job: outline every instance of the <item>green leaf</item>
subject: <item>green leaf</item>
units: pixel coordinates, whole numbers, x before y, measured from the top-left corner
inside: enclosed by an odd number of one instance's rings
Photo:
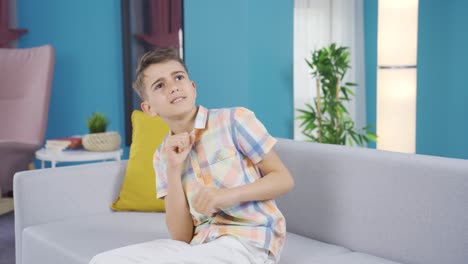
[[[306,58],[305,60],[306,62],[311,69],[314,69],[315,67],[313,63],[314,62],[308,61]]]
[[[366,136],[362,136],[362,138],[366,145],[367,144],[370,142],[370,141],[368,137]]]
[[[297,120],[299,120],[307,118],[307,115],[303,114],[305,115],[301,115],[294,118]]]
[[[306,114],[312,114],[316,112],[310,112],[306,110],[298,109],[296,109],[296,111]],[[313,109],[312,109],[312,110],[316,111]]]
[[[87,123],[88,128],[90,133],[101,133],[106,131],[107,127],[110,122],[106,117],[104,114],[95,112],[97,113],[94,113],[88,118]]]
[[[338,107],[345,113],[349,114],[348,111],[344,105],[340,102],[339,104],[338,102]]]
[[[312,123],[308,123],[306,126],[305,131],[312,131],[317,128],[317,125],[316,124],[311,122]]]
[[[303,133],[303,135],[304,135],[312,142],[316,142],[319,140],[314,136],[309,134]]]
[[[306,105],[314,114],[315,112],[315,108],[313,107],[308,103],[306,103]]]
[[[344,99],[348,100],[349,99],[346,89],[343,89],[346,87],[341,87],[341,91],[344,95]]]
[[[353,96],[355,96],[355,94],[352,90],[347,87],[341,87],[343,88],[347,91],[346,92]]]
[[[350,133],[350,136],[357,145],[359,142],[355,134],[354,133]]]
[[[312,122],[308,119],[304,119],[299,126],[302,127],[306,125],[307,123]]]
[[[377,136],[376,134],[371,132],[367,132],[366,134],[369,139],[374,142],[377,142]]]
[[[363,144],[363,136],[362,135],[358,135],[359,143],[360,146],[364,145]]]

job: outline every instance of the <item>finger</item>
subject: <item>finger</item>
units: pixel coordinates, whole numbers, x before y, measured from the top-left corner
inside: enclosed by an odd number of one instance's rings
[[[167,145],[166,147],[166,151],[170,152],[175,151],[176,146],[175,148],[175,146]]]
[[[178,153],[180,153],[184,151],[184,145],[182,141],[180,141],[177,143],[178,149]]]
[[[175,143],[179,141],[180,141],[186,137],[187,137],[186,133],[183,133],[179,134],[173,135],[168,138],[168,143]]]
[[[192,131],[189,136],[189,144],[193,144],[195,140],[195,131]]]
[[[188,147],[190,145],[189,140],[189,138],[188,137],[184,137],[183,139],[184,149]]]
[[[186,132],[180,134],[180,139],[185,143],[189,136],[190,135]]]
[[[167,143],[167,146],[171,148],[171,149],[175,147],[178,147],[178,142],[181,141],[177,138],[170,138]]]

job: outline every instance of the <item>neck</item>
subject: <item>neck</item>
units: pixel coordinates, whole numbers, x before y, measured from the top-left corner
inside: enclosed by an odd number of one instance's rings
[[[172,133],[174,134],[178,134],[186,132],[189,133],[193,130],[196,116],[198,111],[198,107],[194,107],[191,111],[186,114],[177,117],[169,120],[165,120],[168,125],[170,128]]]

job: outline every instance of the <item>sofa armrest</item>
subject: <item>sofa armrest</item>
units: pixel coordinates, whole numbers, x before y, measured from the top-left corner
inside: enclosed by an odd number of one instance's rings
[[[113,162],[108,162],[71,166],[49,169],[32,170],[15,173],[14,181],[15,222],[19,223],[24,228],[34,225],[56,221],[63,219],[72,218],[107,212],[111,211],[110,206],[117,196],[119,192],[124,177],[127,161],[115,161]]]
[[[20,258],[22,234],[24,229],[31,226],[73,218],[83,217],[95,214],[106,213],[111,212],[110,205],[118,196],[125,173],[127,161],[114,161],[47,169],[35,170],[20,172],[16,173],[14,177],[14,193],[16,249],[17,259]]]

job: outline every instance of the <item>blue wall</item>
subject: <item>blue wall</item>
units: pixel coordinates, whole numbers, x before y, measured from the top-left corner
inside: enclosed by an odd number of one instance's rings
[[[468,2],[464,0],[453,0],[449,1],[437,0],[419,1],[418,57],[417,126],[417,152],[420,153],[441,156],[454,157],[468,159],[468,139],[466,135],[468,130],[468,95],[467,68],[468,54],[465,50],[468,45],[468,36],[466,27],[468,20],[466,13],[468,9]]]
[[[120,1],[110,0],[94,1],[90,0],[74,1],[50,0],[35,1],[31,0],[17,0],[18,28],[26,28],[30,31],[19,39],[19,46],[23,48],[49,44],[55,48],[56,58],[46,138],[53,138],[88,133],[86,124],[87,116],[96,111],[105,113],[111,121],[107,131],[117,131],[124,136],[122,57],[120,8]]]
[[[185,31],[185,60],[192,79],[196,82],[198,89],[198,103],[213,108],[232,106],[243,106],[251,109],[274,136],[292,138],[293,134],[293,90],[292,83],[293,29],[293,1],[278,0],[274,1],[263,0],[251,1],[247,0],[231,1],[207,0],[203,1],[185,1],[184,23]]]
[[[198,102],[209,107],[244,106],[253,110],[274,136],[292,137],[292,69],[293,1],[242,0],[238,1],[205,0],[201,1],[185,1],[185,49],[186,61],[192,78],[198,85],[199,98]],[[124,135],[123,99],[120,5],[119,1],[109,0],[95,1],[87,0],[77,1],[45,0],[41,1],[17,0],[18,28],[28,28],[29,32],[20,39],[19,46],[24,47],[52,44],[56,49],[56,62],[48,125],[46,136],[50,138],[86,133],[86,119],[94,110],[106,113],[112,121],[108,130],[115,130]],[[418,66],[417,141],[417,153],[464,158],[468,158],[468,138],[464,137],[464,132],[468,130],[468,110],[464,101],[468,96],[468,88],[464,79],[468,54],[462,49],[468,45],[468,36],[464,27],[468,22],[468,18],[464,17],[463,10],[468,10],[468,2],[461,0],[429,0],[420,2],[419,21]],[[376,110],[375,99],[377,48],[377,0],[364,0],[367,98],[367,119],[370,124],[375,123]]]
[[[378,0],[364,0],[364,24],[365,52],[366,96],[366,124],[373,124],[372,132],[376,132],[376,124],[377,126],[376,117],[376,102],[377,68],[377,39],[378,5]],[[376,148],[376,144],[372,142],[367,145],[372,148]]]
[[[418,35],[418,63],[416,142],[416,153],[468,159],[468,139],[465,135],[468,130],[468,107],[466,101],[468,97],[468,88],[466,77],[468,54],[465,50],[468,45],[468,35],[465,30],[468,22],[465,12],[468,8],[468,2],[461,0],[428,0],[419,2]],[[377,13],[378,9],[377,0],[364,0],[365,7],[364,12],[365,18],[366,72],[367,119],[369,123],[375,123],[376,113],[376,88],[377,44]]]
[[[292,113],[293,109],[292,86],[293,1],[278,0],[274,1],[227,1],[207,0],[205,1],[184,1],[185,49],[186,61],[192,78],[198,85],[198,103],[211,107],[243,106],[252,109],[274,136],[292,138]],[[111,121],[108,130],[117,131],[124,136],[123,87],[120,1],[110,0],[94,1],[90,0],[74,1],[48,0],[41,1],[17,0],[18,27],[26,28],[30,31],[19,40],[19,47],[29,47],[50,44],[56,48],[56,61],[46,138],[53,138],[87,133],[86,120],[91,113],[97,111],[107,114]],[[129,157],[127,147],[124,157]]]

